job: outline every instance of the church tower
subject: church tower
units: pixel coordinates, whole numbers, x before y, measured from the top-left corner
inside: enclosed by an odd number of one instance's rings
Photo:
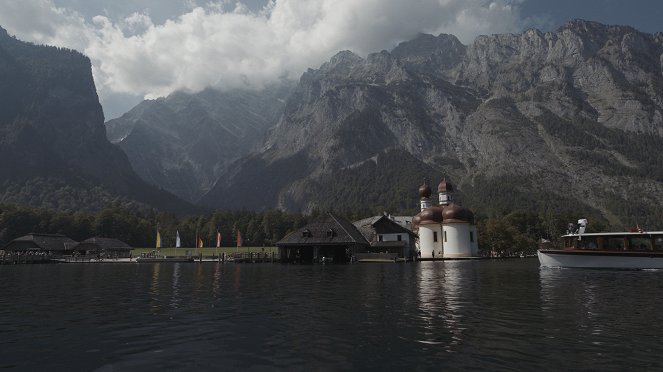
[[[424,179],[424,183],[419,187],[420,205],[420,210],[423,211],[428,208],[432,206],[431,200],[430,197],[432,193],[431,189],[428,185],[426,179]]]
[[[453,200],[452,195],[454,190],[452,184],[447,182],[444,177],[438,186],[439,202],[439,206],[445,206],[450,204]]]

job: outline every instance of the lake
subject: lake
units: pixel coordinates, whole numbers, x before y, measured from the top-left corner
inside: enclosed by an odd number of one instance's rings
[[[20,370],[88,370],[111,371],[178,370],[467,370],[586,370],[663,369],[661,334],[663,319],[663,271],[625,271],[540,268],[536,259],[521,259],[384,264],[308,265],[205,263],[12,265],[0,266],[0,368]]]

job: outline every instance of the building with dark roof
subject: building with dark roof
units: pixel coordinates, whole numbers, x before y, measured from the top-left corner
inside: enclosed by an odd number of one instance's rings
[[[94,237],[85,240],[77,244],[73,249],[82,254],[87,255],[98,256],[104,258],[126,258],[131,257],[131,251],[133,248],[126,243],[117,239]]]
[[[3,250],[7,252],[42,252],[57,255],[67,255],[73,253],[73,248],[77,243],[77,242],[63,235],[55,234],[48,234],[30,233],[30,234],[14,239],[3,247]]]
[[[384,215],[370,217],[353,223],[358,229],[370,244],[370,249],[372,252],[393,253],[402,258],[412,258],[416,253],[416,248],[415,244],[417,236],[415,233],[393,220],[390,216]]]
[[[349,262],[351,257],[360,252],[367,252],[370,247],[369,243],[355,225],[340,217],[328,213],[319,217],[303,227],[289,234],[276,243],[279,250],[281,262],[297,262],[310,263],[327,261],[340,262]]]

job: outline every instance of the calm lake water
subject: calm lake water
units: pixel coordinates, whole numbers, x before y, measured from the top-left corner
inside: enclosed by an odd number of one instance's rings
[[[314,265],[183,263],[139,264],[80,264],[0,266],[0,368],[20,370],[68,370],[137,371],[162,369],[177,370],[452,370],[464,369],[499,370],[587,370],[662,369],[663,271],[617,271],[540,268],[535,258],[494,261],[459,261],[394,264]]]

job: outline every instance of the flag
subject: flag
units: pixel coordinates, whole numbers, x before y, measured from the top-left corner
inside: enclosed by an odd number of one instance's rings
[[[218,230],[217,228],[216,239],[216,248],[219,248],[220,247],[221,239],[221,235],[219,231]]]
[[[202,248],[203,246],[203,242],[201,238],[199,236],[197,239],[197,246],[198,248]]]
[[[157,229],[156,238],[156,246],[157,250],[161,250],[159,249],[163,246],[162,245],[160,234],[158,230]]]
[[[181,242],[180,238],[179,233],[180,232],[176,231],[176,238],[175,247],[177,248],[181,247]]]
[[[237,247],[241,247],[243,242],[242,235],[241,237],[241,233],[238,229],[237,231]]]

